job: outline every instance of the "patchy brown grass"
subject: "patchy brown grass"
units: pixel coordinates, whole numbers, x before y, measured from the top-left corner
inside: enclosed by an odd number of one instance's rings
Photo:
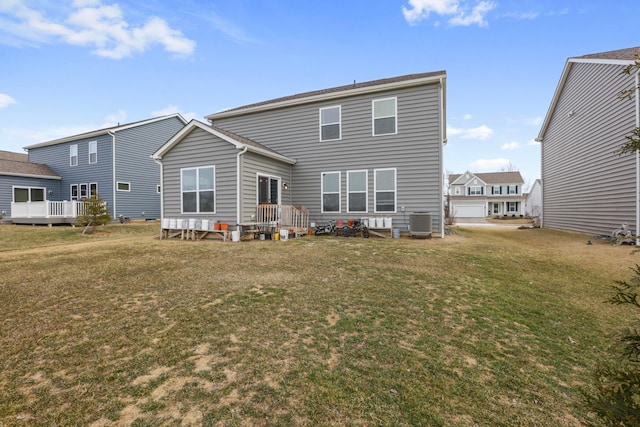
[[[589,385],[593,361],[606,357],[610,331],[625,323],[620,309],[603,304],[612,280],[628,278],[637,257],[628,246],[614,246],[598,241],[586,246],[587,235],[541,230],[461,229],[443,239],[375,239],[308,237],[283,242],[255,241],[238,243],[158,241],[156,224],[109,226],[96,235],[78,237],[81,230],[2,226],[0,260],[0,339],[0,425],[454,425],[539,425],[578,426],[588,416],[578,403],[581,389]]]

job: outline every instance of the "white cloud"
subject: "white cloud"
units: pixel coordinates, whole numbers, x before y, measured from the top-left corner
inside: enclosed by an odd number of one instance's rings
[[[495,159],[481,159],[471,163],[469,169],[477,172],[488,171],[492,171],[499,170],[504,167],[510,164],[510,160],[503,158],[499,158]]]
[[[506,143],[502,145],[502,150],[514,150],[520,147],[520,145],[518,142],[514,141],[510,143]]]
[[[428,19],[431,13],[447,18],[450,25],[457,26],[468,26],[473,25],[484,26],[489,25],[485,19],[486,15],[497,6],[497,2],[484,0],[480,1],[460,0],[409,0],[409,4],[410,8],[402,7],[403,14],[407,22],[412,25],[424,19]]]
[[[17,102],[10,96],[6,94],[0,93],[0,108],[3,108],[15,103]]]
[[[450,136],[459,136],[463,139],[474,139],[485,140],[489,138],[493,135],[493,130],[485,125],[483,125],[475,128],[463,129],[451,127],[447,127],[447,134]]]
[[[528,143],[527,145],[533,146],[540,145],[540,142],[535,139],[531,139]]]
[[[119,109],[117,112],[110,114],[105,117],[105,121],[99,128],[103,128],[117,126],[126,123],[127,118],[127,114],[125,110]]]
[[[468,120],[472,119],[472,115],[470,114],[464,114],[463,116],[463,120]]]
[[[0,0],[0,11],[4,16],[0,21],[0,40],[7,39],[15,45],[17,39],[28,45],[61,41],[72,45],[92,47],[95,55],[113,59],[119,59],[143,52],[155,45],[159,45],[178,58],[191,55],[195,48],[195,42],[187,38],[178,30],[170,28],[166,21],[156,16],[150,16],[144,24],[139,26],[132,26],[125,20],[118,4],[105,5],[99,0],[77,0],[72,3],[73,12],[66,17],[53,18],[45,16],[45,12],[30,8],[17,0]]]
[[[151,114],[152,117],[156,117],[174,114],[179,113],[185,120],[189,121],[193,119],[196,119],[200,116],[194,112],[184,112],[178,107],[174,105],[169,105],[159,110],[152,111]]]

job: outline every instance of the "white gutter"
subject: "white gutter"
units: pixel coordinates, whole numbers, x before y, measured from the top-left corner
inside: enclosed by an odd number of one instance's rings
[[[440,77],[440,93],[441,123],[442,143],[440,146],[440,156],[442,160],[442,164],[444,164],[443,149],[447,142],[446,131],[446,103],[445,99],[446,95],[445,81],[445,77]],[[440,184],[440,208],[441,228],[440,232],[441,238],[444,238],[444,217],[445,215],[444,210],[445,206],[444,195],[444,170],[440,170],[440,179],[442,180]]]
[[[640,245],[640,239],[638,236],[640,233],[640,151],[636,150],[636,246]],[[636,74],[636,128],[640,128],[640,69]]]
[[[241,224],[241,200],[242,202],[241,193],[241,184],[242,178],[241,165],[241,161],[240,157],[248,151],[248,146],[245,145],[243,149],[237,155],[237,166],[236,170],[237,176],[237,210],[236,214],[237,218],[236,224]]]
[[[116,176],[116,152],[115,135],[110,129],[107,133],[112,137],[112,182],[113,204],[112,208],[113,210],[113,219],[115,220],[117,215],[116,206],[116,193],[117,189]]]

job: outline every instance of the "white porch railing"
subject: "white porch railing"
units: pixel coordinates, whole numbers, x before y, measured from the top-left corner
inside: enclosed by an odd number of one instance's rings
[[[280,226],[287,228],[304,229],[308,229],[309,225],[309,212],[305,207],[301,206],[270,204],[259,204],[257,208],[257,223],[267,224],[276,223]]]
[[[74,218],[85,213],[85,203],[81,201],[42,201],[40,202],[12,202],[11,207],[11,218]]]

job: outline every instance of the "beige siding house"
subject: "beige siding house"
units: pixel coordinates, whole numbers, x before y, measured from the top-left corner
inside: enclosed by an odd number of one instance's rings
[[[620,155],[616,153],[638,124],[640,113],[637,89],[633,100],[623,100],[619,98],[620,91],[632,89],[638,85],[638,76],[623,74],[623,69],[634,61],[638,48],[625,49],[569,58],[565,65],[537,140],[541,143],[542,185],[543,192],[542,209],[542,226],[598,234],[609,234],[623,223],[627,223],[636,235],[640,227],[638,193],[638,155]]]

